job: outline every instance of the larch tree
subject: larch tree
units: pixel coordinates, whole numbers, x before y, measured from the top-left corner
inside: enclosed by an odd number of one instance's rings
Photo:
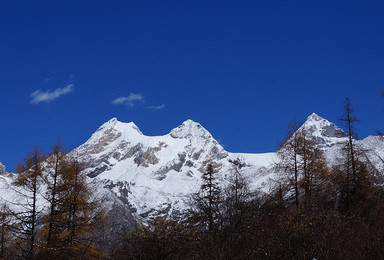
[[[279,160],[277,164],[277,168],[284,173],[288,180],[288,186],[292,187],[293,191],[294,201],[295,206],[298,208],[300,203],[300,183],[299,185],[300,178],[299,174],[300,152],[300,147],[302,146],[302,142],[303,136],[298,132],[299,126],[296,120],[292,120],[288,126],[288,133],[283,144],[280,149],[277,153]]]
[[[242,170],[246,163],[241,163],[240,159],[237,159],[238,164],[235,164],[229,174],[228,182],[223,188],[220,206],[221,228],[219,232],[219,236],[220,240],[218,244],[220,253],[218,256],[226,259],[247,258],[249,253],[255,249],[256,245],[257,236],[254,235],[254,222],[260,211],[261,203],[261,199],[259,195],[256,191],[251,191],[248,185],[249,181]]]
[[[64,251],[68,254],[69,258],[81,258],[99,255],[95,246],[95,232],[96,224],[101,224],[103,217],[103,209],[101,208],[100,201],[95,197],[93,187],[87,182],[87,177],[83,171],[79,162],[75,159],[69,159],[65,164],[61,176],[61,183],[59,188],[60,200],[57,205],[57,208],[60,212],[60,217],[57,221],[61,228],[60,233],[60,237],[64,247]]]
[[[47,185],[47,189],[45,197],[49,205],[48,213],[43,217],[44,229],[44,238],[46,241],[45,250],[51,251],[57,249],[62,246],[60,240],[62,229],[59,221],[61,213],[59,206],[61,202],[61,197],[62,191],[61,187],[62,183],[62,176],[66,161],[66,156],[63,147],[60,143],[56,143],[51,149],[50,154],[47,159],[46,175]]]
[[[353,114],[353,109],[350,103],[350,99],[347,97],[345,101],[344,108],[344,112],[340,119],[347,131],[347,135],[348,137],[343,150],[343,154],[344,156],[342,164],[338,165],[335,170],[338,174],[337,173],[337,178],[339,186],[339,205],[343,212],[348,213],[350,210],[352,197],[355,196],[350,193],[353,193],[356,187],[356,183],[358,175],[358,157],[357,150],[355,146],[355,139],[357,136],[355,130],[355,123],[360,121]]]
[[[277,153],[279,160],[276,165],[278,170],[282,172],[282,181],[286,183],[285,187],[280,184],[279,187],[280,190],[286,190],[287,194],[292,194],[292,196],[288,197],[288,201],[292,201],[296,208],[303,207],[309,209],[311,206],[313,201],[327,182],[329,182],[329,171],[326,160],[323,155],[316,142],[308,133],[306,129],[299,128],[297,123],[294,119],[289,125],[288,135],[285,142]]]
[[[223,197],[222,207],[224,223],[227,228],[235,230],[239,228],[252,217],[253,214],[255,214],[259,205],[259,198],[257,193],[250,191],[248,184],[248,180],[243,174],[241,170],[241,163],[234,166],[229,176],[228,183],[224,188],[222,193]]]
[[[23,163],[19,164],[17,168],[17,175],[14,184],[22,188],[26,201],[20,204],[22,211],[20,212],[15,212],[14,215],[18,220],[18,227],[17,244],[21,252],[21,257],[28,259],[34,258],[37,251],[37,241],[38,221],[41,215],[42,209],[38,207],[38,199],[40,190],[45,181],[43,176],[44,168],[44,161],[46,158],[45,154],[36,146],[25,158]]]
[[[370,161],[365,151],[358,146],[356,142],[357,135],[355,129],[354,124],[359,121],[354,115],[349,98],[346,98],[344,108],[344,113],[341,118],[348,135],[347,139],[342,150],[342,156],[340,159],[340,164],[335,166],[334,170],[336,178],[335,182],[338,187],[338,196],[339,208],[341,212],[350,215],[360,212],[375,196],[373,191],[382,186],[382,178],[376,174],[377,170]]]
[[[327,165],[327,162],[322,152],[319,148],[317,143],[308,135],[305,129],[304,129],[299,132],[301,136],[301,141],[299,149],[300,159],[299,166],[299,170],[301,173],[300,186],[303,191],[303,202],[304,208],[309,209],[313,206],[313,201],[318,197],[330,180],[330,171]]]
[[[149,221],[148,225],[141,225],[130,232],[127,236],[123,237],[121,246],[113,253],[113,259],[197,259],[197,236],[194,228],[171,219],[165,218],[158,218],[153,220]]]

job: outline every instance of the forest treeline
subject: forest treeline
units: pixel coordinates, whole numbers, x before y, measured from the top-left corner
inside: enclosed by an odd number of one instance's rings
[[[180,219],[158,218],[137,226],[134,230],[116,239],[114,248],[106,248],[98,241],[96,229],[104,224],[105,214],[102,201],[94,196],[94,189],[81,170],[81,165],[74,156],[70,158],[63,153],[61,145],[55,145],[47,157],[37,148],[30,153],[19,167],[14,184],[24,190],[28,197],[16,208],[23,209],[16,212],[6,205],[2,205],[0,217],[0,256],[5,259],[312,259],[384,259],[384,174],[374,167],[356,141],[355,123],[359,121],[354,115],[349,99],[346,99],[342,121],[346,131],[345,140],[333,163],[328,162],[322,149],[305,129],[299,129],[296,121],[291,123],[285,140],[277,153],[278,160],[271,171],[276,175],[271,193],[265,194],[250,189],[247,178],[242,173],[243,163],[239,160],[235,162],[231,175],[224,185],[220,185],[220,167],[213,162],[207,164],[199,191],[190,198],[191,208]],[[43,190],[48,209],[43,212],[36,197]]]
[[[93,195],[94,189],[92,183],[87,182],[87,177],[82,171],[81,165],[75,158],[67,156],[63,151],[62,145],[57,144],[52,147],[51,151],[47,157],[37,146],[32,150],[17,167],[17,173],[14,178],[13,184],[15,188],[16,197],[10,202],[2,204],[0,216],[0,259],[83,259],[104,257],[102,251],[95,246],[96,237],[95,228],[102,223],[104,216],[101,200]]]
[[[304,129],[298,129],[298,124],[292,121],[286,140],[278,152],[278,161],[272,170],[277,173],[274,190],[268,195],[251,191],[247,185],[247,180],[241,173],[241,162],[237,162],[228,185],[221,188],[217,180],[219,175],[214,164],[208,165],[202,177],[203,183],[199,192],[191,199],[192,207],[184,222],[167,219],[156,219],[147,226],[141,226],[126,237],[114,255],[115,259],[310,259],[384,259],[384,200],[383,173],[378,171],[370,162],[364,151],[358,147],[356,141],[355,123],[359,120],[354,116],[349,99],[346,99],[342,121],[346,131],[345,143],[338,154],[337,163],[332,165],[328,162],[319,146]]]

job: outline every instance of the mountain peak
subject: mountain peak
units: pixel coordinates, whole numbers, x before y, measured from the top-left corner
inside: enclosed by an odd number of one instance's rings
[[[98,128],[96,132],[100,132],[106,129],[113,128],[114,128],[117,123],[119,122],[116,117],[114,117],[112,118],[103,124]]]
[[[118,118],[114,117],[112,118],[108,121],[106,122],[111,123],[115,123],[119,121],[116,119]]]
[[[333,145],[337,143],[343,142],[346,136],[347,136],[345,132],[333,123],[323,118],[315,113],[312,113],[307,119],[304,123],[298,130],[305,130],[309,135],[313,137],[320,146],[324,146],[328,147]]]
[[[184,123],[197,123],[198,125],[198,122],[196,122],[191,119],[188,119],[183,122]]]
[[[141,135],[143,135],[143,134],[134,122],[125,123],[118,121],[119,120],[115,117],[113,117],[102,125],[101,125],[97,131],[98,132],[102,132],[107,130],[108,129],[114,129],[120,132],[126,132],[131,130],[132,129],[133,129]]]
[[[321,117],[315,113],[313,113],[305,120],[308,121],[314,121],[327,120]]]
[[[311,115],[307,117],[306,121],[304,123],[301,128],[310,128],[314,126],[317,128],[321,128],[325,126],[332,125],[337,126],[326,119],[320,116],[315,113],[312,113]]]
[[[128,123],[124,123],[119,121],[118,120],[114,127],[117,130],[121,132],[126,132],[130,134],[130,132],[131,134],[133,129],[134,131],[141,135],[143,135],[143,134],[137,125],[133,122],[132,121]]]
[[[188,119],[184,121],[181,125],[181,126],[186,127],[195,127],[193,126],[201,127],[200,123],[194,121],[190,119]]]
[[[201,126],[201,124],[190,119],[189,119],[185,121],[181,124],[181,125],[171,131],[170,134],[173,138],[188,138],[193,136],[204,137],[202,138],[207,138],[211,137],[211,135],[205,128]]]

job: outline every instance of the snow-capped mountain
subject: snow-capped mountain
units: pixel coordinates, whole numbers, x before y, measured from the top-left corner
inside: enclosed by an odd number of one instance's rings
[[[214,163],[218,172],[218,177],[223,186],[236,166],[247,179],[251,188],[268,193],[275,177],[272,169],[277,161],[276,153],[251,154],[231,153],[225,150],[203,126],[191,120],[187,120],[164,136],[145,136],[134,123],[123,123],[114,118],[104,124],[92,135],[88,141],[70,153],[84,162],[85,170],[89,176],[101,181],[136,217],[143,220],[160,215],[166,215],[177,217],[183,210],[188,209],[189,196],[198,190],[201,185],[201,175],[204,171],[208,163]],[[343,144],[347,139],[346,133],[331,122],[313,113],[298,130],[305,130],[307,135],[314,139],[319,145],[331,163],[337,163],[337,156]],[[367,151],[367,157],[376,164],[379,169],[384,168],[379,158],[384,158],[384,141],[379,137],[369,137],[357,143]]]
[[[136,216],[144,219],[152,216],[165,215],[176,216],[182,211],[188,208],[189,196],[198,190],[201,184],[201,175],[208,163],[213,163],[220,173],[219,177],[223,182],[235,166],[242,167],[252,178],[252,184],[265,177],[261,174],[257,174],[258,170],[265,168],[272,164],[274,159],[274,153],[260,154],[235,154],[227,152],[212,136],[206,129],[196,122],[188,120],[165,136],[145,136],[134,123],[121,123],[115,117],[104,124],[92,135],[88,141],[71,152],[71,155],[81,159],[85,166],[85,170],[90,177],[99,179],[116,196],[129,207]]]
[[[120,122],[114,118],[99,127],[95,133],[82,145],[71,151],[69,155],[75,157],[83,163],[84,169],[92,181],[98,188],[98,192],[106,197],[106,204],[110,221],[115,230],[137,220],[144,221],[154,217],[167,215],[172,217],[176,217],[189,208],[190,195],[198,191],[201,185],[201,175],[205,170],[207,164],[211,163],[216,166],[218,179],[223,186],[233,173],[235,167],[247,180],[251,189],[268,193],[276,178],[273,168],[277,160],[276,153],[247,154],[243,153],[232,153],[225,150],[203,126],[191,120],[187,120],[166,135],[160,136],[145,136],[133,122],[127,123]],[[339,152],[347,138],[345,133],[334,124],[315,114],[311,114],[300,128],[316,140],[330,162],[336,164]],[[376,136],[370,136],[362,140],[357,141],[357,145],[365,151],[365,157],[383,174],[384,168],[384,138]],[[0,176],[0,198],[7,203],[19,198],[19,191],[12,187],[12,176]]]
[[[305,122],[298,130],[305,130],[307,135],[311,137],[320,147],[320,148],[325,149],[344,142],[347,141],[347,134],[343,130],[339,128],[334,124],[323,118],[314,113],[309,116]]]

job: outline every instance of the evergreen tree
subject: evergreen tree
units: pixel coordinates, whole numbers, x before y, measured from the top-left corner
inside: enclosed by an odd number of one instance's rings
[[[203,183],[200,190],[201,197],[200,202],[200,208],[207,223],[208,229],[210,232],[217,228],[218,223],[216,221],[219,214],[220,192],[220,188],[216,180],[215,172],[214,168],[212,164],[208,164],[206,170],[202,175]]]
[[[221,229],[223,220],[220,210],[222,205],[221,190],[216,179],[216,174],[214,166],[212,164],[208,164],[204,173],[202,173],[202,184],[199,191],[193,196],[191,215],[190,221],[199,227],[200,249],[199,251],[208,259],[216,257],[220,254],[219,249],[220,249],[219,240],[219,233]]]

